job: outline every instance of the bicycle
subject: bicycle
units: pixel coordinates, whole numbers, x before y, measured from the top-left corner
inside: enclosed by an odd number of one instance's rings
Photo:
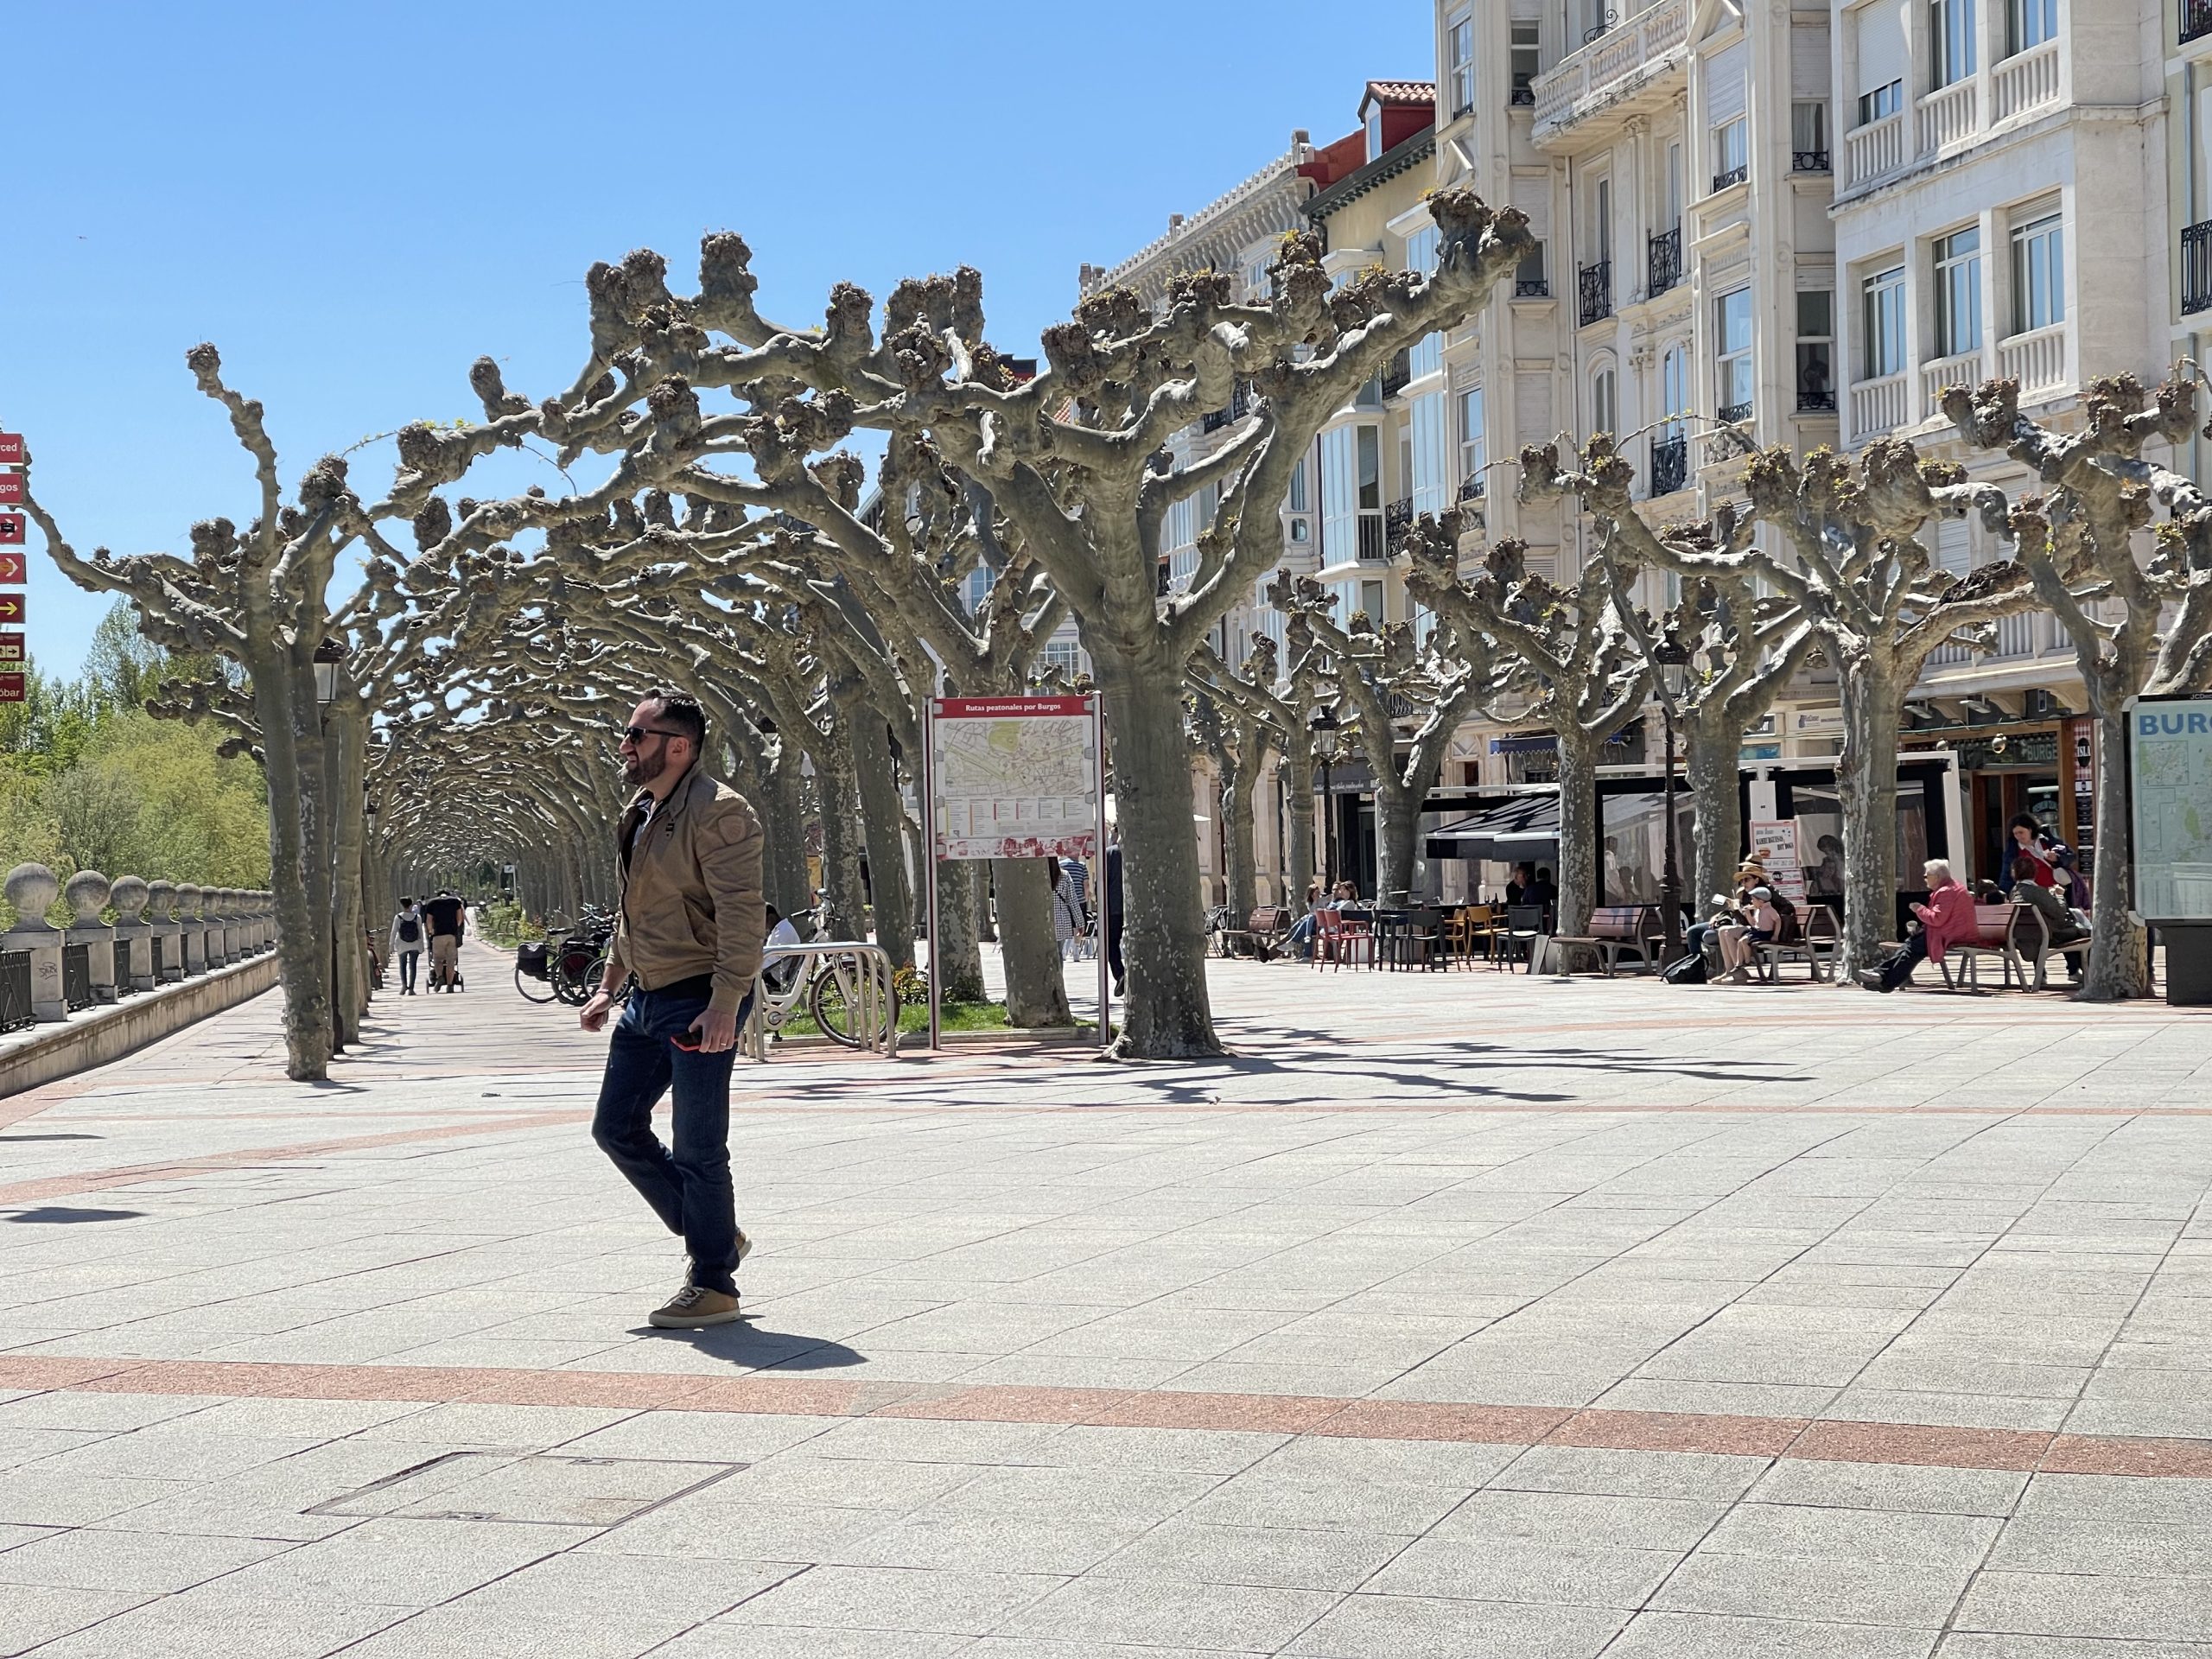
[[[772,1039],[803,1009],[823,1034],[843,1047],[858,1048],[863,1040],[859,1019],[861,969],[855,958],[845,956],[811,953],[766,965],[759,982],[755,1015]],[[810,910],[791,917],[794,927],[816,943],[827,938],[819,927],[817,912]],[[872,1035],[879,1044],[887,1040],[899,1014],[894,1002]],[[779,990],[772,978],[780,969],[791,969],[786,984]]]
[[[558,1000],[568,1006],[579,1007],[588,1001],[604,976],[607,950],[613,937],[612,918],[605,912],[587,906],[579,926],[548,941],[525,943],[518,948],[514,975],[517,989],[528,1001],[542,1004]]]

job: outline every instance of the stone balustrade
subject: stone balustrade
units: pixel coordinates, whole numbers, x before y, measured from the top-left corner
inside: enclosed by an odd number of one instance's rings
[[[262,955],[274,946],[273,894],[125,875],[112,881],[99,871],[80,870],[62,884],[45,865],[22,862],[6,873],[3,894],[18,918],[0,938],[0,1031],[22,1021],[25,1010],[16,1009],[24,966],[28,964],[28,1018],[40,1023],[65,1020],[73,1007],[107,1004]],[[58,897],[72,913],[67,926],[56,928],[45,917]]]

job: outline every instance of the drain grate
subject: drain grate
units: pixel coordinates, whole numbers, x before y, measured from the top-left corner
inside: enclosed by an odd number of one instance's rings
[[[315,1506],[307,1513],[328,1516],[438,1521],[483,1521],[596,1529],[612,1526],[713,1484],[750,1465],[741,1463],[593,1458],[494,1450],[449,1452]]]

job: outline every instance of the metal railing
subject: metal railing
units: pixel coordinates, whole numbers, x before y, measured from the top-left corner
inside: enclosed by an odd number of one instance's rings
[[[1824,391],[1819,391],[1801,387],[1797,393],[1796,406],[1800,413],[1836,413],[1838,409],[1838,397],[1833,387]]]
[[[1382,397],[1387,399],[1402,391],[1411,379],[1409,350],[1402,350],[1394,355],[1382,375],[1381,388]]]
[[[130,938],[118,937],[112,943],[112,984],[118,998],[131,994],[133,990],[131,969],[131,948]]]
[[[1712,193],[1716,194],[1745,181],[1748,177],[1748,164],[1736,167],[1714,175],[1712,181]]]
[[[1655,437],[1651,442],[1650,492],[1655,498],[1669,495],[1682,489],[1687,484],[1689,473],[1687,435],[1675,435],[1669,437]]]
[[[2187,44],[2212,32],[2212,0],[2181,0],[2179,22],[2179,43]]]
[[[1792,156],[1792,171],[1797,173],[1825,174],[1832,171],[1830,152],[1826,149],[1794,150]]]
[[[1516,82],[1511,88],[1509,102],[1510,106],[1533,107],[1536,102],[1533,85],[1523,82]]]
[[[1611,315],[1612,310],[1610,261],[1605,260],[1580,269],[1579,273],[1580,321],[1582,326],[1588,326]]]
[[[1654,297],[1670,289],[1681,279],[1681,230],[1679,225],[1671,229],[1648,238],[1646,297]]]
[[[89,944],[64,944],[61,954],[64,1005],[67,1010],[73,1013],[94,1007],[97,1000],[92,976]]]
[[[1551,287],[1548,278],[1516,279],[1514,297],[1524,299],[1548,299],[1551,297]]]
[[[2182,291],[2181,314],[2188,316],[2212,308],[2212,219],[2185,226],[2181,234]]]
[[[1464,480],[1459,489],[1459,499],[1464,501],[1482,499],[1486,495],[1486,478],[1483,473],[1476,472]]]
[[[823,940],[777,947],[778,961],[809,957],[851,959],[855,992],[850,1009],[859,1047],[871,1052],[880,1052],[888,1058],[897,1056],[899,1008],[892,961],[882,947],[865,942]],[[769,1056],[764,986],[756,979],[750,1014],[740,1037],[740,1044],[756,1061],[766,1062]]]
[[[0,952],[0,1033],[29,1027],[34,1023],[32,956],[29,951]]]
[[[1393,556],[1399,550],[1414,521],[1414,514],[1413,503],[1410,498],[1403,498],[1388,504],[1384,514],[1384,537],[1386,548]]]
[[[1722,405],[1718,411],[1718,418],[1721,423],[1730,425],[1739,424],[1750,420],[1753,412],[1753,404],[1748,402]]]

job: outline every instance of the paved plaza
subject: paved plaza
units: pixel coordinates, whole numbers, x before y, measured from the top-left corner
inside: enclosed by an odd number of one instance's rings
[[[1077,1047],[1012,1043],[882,1062],[793,1048],[738,1072],[735,1140],[748,1321],[702,1332],[652,1332],[643,1316],[681,1281],[680,1254],[588,1139],[600,1048],[563,1009],[522,1003],[494,953],[472,946],[467,994],[379,1001],[369,1043],[322,1087],[284,1083],[271,995],[106,1070],[0,1103],[0,1654],[234,1656],[1104,1659],[1105,1655],[1514,1656],[2212,1659],[2212,1017],[2157,1005],[2085,1011],[2058,997],[1847,991],[1216,966],[1229,1063],[1108,1068]]]

